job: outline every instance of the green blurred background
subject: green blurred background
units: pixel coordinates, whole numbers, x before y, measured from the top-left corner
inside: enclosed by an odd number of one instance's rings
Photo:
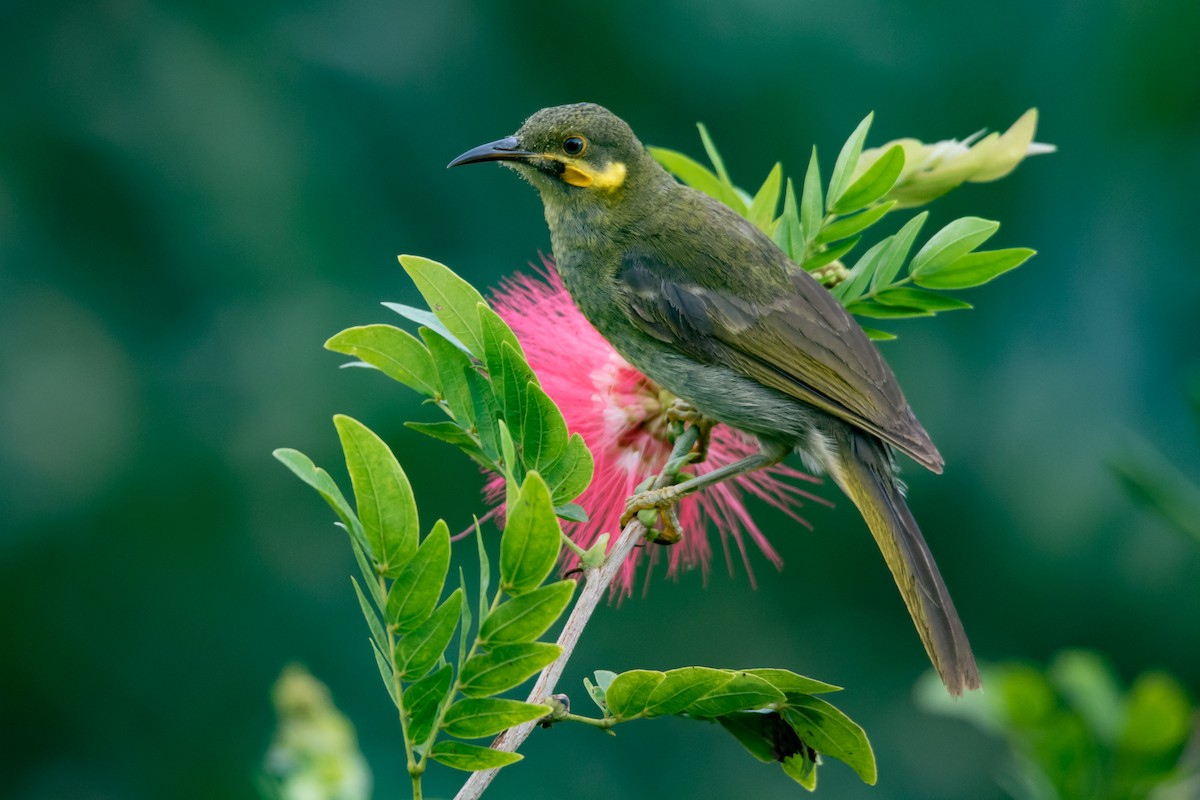
[[[433,256],[487,287],[550,247],[536,194],[499,170],[444,171],[446,161],[471,146],[509,133],[539,106],[589,99],[610,106],[648,142],[702,155],[693,123],[707,122],[737,181],[753,185],[778,158],[796,175],[815,141],[828,159],[867,110],[877,111],[870,144],[909,135],[931,140],[1006,126],[1030,105],[1042,110],[1041,140],[1060,145],[998,184],[964,187],[934,206],[934,225],[965,213],[1003,220],[995,246],[1033,246],[1041,253],[1023,269],[969,295],[978,310],[893,325],[901,340],[882,346],[949,465],[941,478],[907,465],[910,495],[981,659],[1043,659],[1064,646],[1094,646],[1110,656],[1123,677],[1164,666],[1200,694],[1200,548],[1134,508],[1102,463],[1135,430],[1195,475],[1200,447],[1182,388],[1198,361],[1195,189],[1200,178],[1200,6],[1194,0],[971,3],[855,0],[557,3],[101,0],[97,2],[5,3],[0,8],[0,796],[26,798],[247,798],[273,723],[267,689],[286,661],[306,662],[356,724],[382,798],[406,792],[399,738],[348,580],[353,559],[327,508],[269,456],[275,446],[297,446],[343,477],[331,414],[346,411],[385,434],[410,469],[423,514],[463,527],[482,480],[463,457],[401,428],[415,396],[367,371],[343,371],[320,343],[343,326],[394,319],[378,301],[417,301],[394,256],[402,252]],[[579,681],[590,669],[702,665],[787,667],[850,687],[837,700],[873,736],[882,782],[868,789],[839,763],[821,771],[821,795],[842,798],[995,798],[1000,746],[961,723],[916,711],[910,688],[928,664],[882,561],[853,508],[809,507],[814,533],[758,508],[754,511],[788,563],[781,573],[757,557],[757,592],[740,565],[664,582],[597,617],[563,683],[582,700]],[[669,720],[631,726],[615,739],[572,727],[535,735],[489,797],[793,797],[801,792],[778,769],[753,762],[720,730]],[[437,768],[426,785],[433,795],[452,795],[461,775]]]

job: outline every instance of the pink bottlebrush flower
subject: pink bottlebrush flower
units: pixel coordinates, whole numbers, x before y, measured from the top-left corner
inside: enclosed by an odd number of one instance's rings
[[[537,276],[518,275],[504,281],[492,300],[493,307],[514,331],[545,391],[562,411],[569,431],[580,433],[595,459],[594,479],[577,501],[589,515],[588,523],[564,523],[565,529],[580,547],[588,548],[602,532],[619,534],[619,520],[627,499],[644,479],[661,471],[671,451],[665,412],[675,398],[624,360],[577,310],[549,259],[544,259],[545,269]],[[668,558],[668,575],[698,564],[707,574],[712,554],[705,527],[709,521],[717,531],[732,572],[731,543],[735,546],[754,584],[745,541],[748,537],[777,569],[783,562],[745,508],[745,494],[755,495],[811,529],[794,511],[803,499],[827,502],[795,486],[791,481],[819,482],[813,477],[781,464],[719,484],[683,499],[677,508],[684,538],[672,547],[641,547],[626,561],[614,592],[629,595],[639,560],[646,559],[651,568],[662,554]],[[712,432],[707,461],[688,467],[699,475],[753,453],[757,447],[752,438],[720,424]],[[487,497],[494,503],[503,497],[503,479],[495,476],[486,486]]]

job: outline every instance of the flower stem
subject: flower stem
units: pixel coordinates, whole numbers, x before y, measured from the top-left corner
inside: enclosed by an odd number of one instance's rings
[[[557,641],[562,650],[561,656],[541,672],[527,699],[531,703],[537,703],[552,694],[590,618],[610,587],[625,560],[646,535],[647,527],[635,518],[626,525],[601,566],[584,570],[585,585]],[[539,723],[532,721],[506,730],[492,742],[492,749],[505,752],[515,752]],[[493,780],[498,769],[475,771],[456,795],[455,800],[477,800]],[[699,439],[700,429],[690,425],[675,441],[668,465],[689,453]],[[664,468],[650,488],[661,488],[673,482],[674,478],[669,469]]]

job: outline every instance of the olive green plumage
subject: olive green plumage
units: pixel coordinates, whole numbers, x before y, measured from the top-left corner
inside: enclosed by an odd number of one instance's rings
[[[628,361],[709,417],[757,436],[763,453],[717,475],[704,475],[648,500],[647,505],[662,505],[719,479],[776,462],[795,449],[811,468],[826,471],[860,509],[889,566],[935,667],[953,695],[980,685],[977,669],[958,615],[902,494],[891,452],[894,447],[935,472],[942,472],[942,457],[910,409],[893,374],[856,322],[820,284],[793,263],[757,228],[724,205],[677,182],[661,168],[622,120],[595,104],[579,104],[539,110],[513,136],[470,150],[450,165],[496,160],[516,170],[541,192],[557,267],[567,288],[584,315]]]

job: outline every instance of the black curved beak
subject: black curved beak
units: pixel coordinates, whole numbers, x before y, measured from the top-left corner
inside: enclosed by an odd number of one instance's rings
[[[507,160],[520,160],[534,155],[535,154],[522,148],[516,136],[510,136],[474,148],[462,154],[450,162],[446,167],[449,168],[461,165],[488,161]]]

